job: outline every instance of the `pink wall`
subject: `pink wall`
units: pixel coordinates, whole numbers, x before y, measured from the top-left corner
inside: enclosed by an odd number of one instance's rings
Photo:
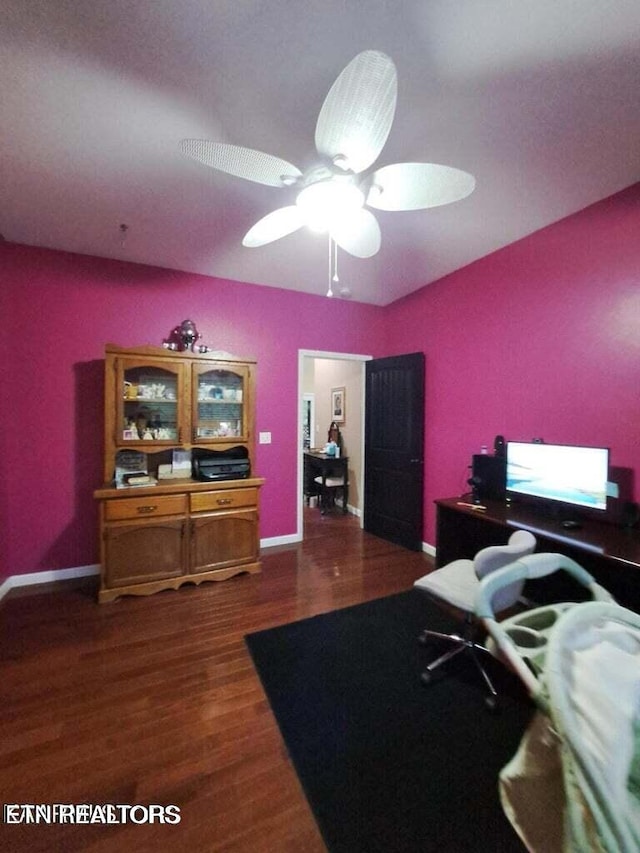
[[[0,487],[0,581],[8,575],[91,564],[98,558],[96,508],[91,494],[101,479],[103,415],[102,361],[105,342],[122,344],[159,343],[177,323],[188,316],[194,319],[207,345],[258,359],[257,429],[272,431],[273,444],[258,446],[255,472],[267,478],[261,516],[261,538],[291,535],[296,527],[297,401],[297,353],[299,348],[378,355],[425,350],[427,363],[425,541],[435,544],[433,499],[463,492],[471,455],[499,433],[515,440],[541,436],[548,441],[610,445],[613,465],[640,470],[640,240],[640,184],[635,187],[508,247],[384,309],[140,266],[6,244],[0,244],[0,307],[6,328],[0,344],[2,363],[0,454],[5,464]]]
[[[611,447],[611,465],[640,470],[640,184],[485,258],[387,308],[388,346],[391,353],[425,350],[426,357],[425,541],[435,543],[433,499],[466,492],[469,460],[485,443],[491,450],[496,433],[518,441],[542,436],[547,442],[601,445]]]
[[[97,514],[92,491],[101,484],[103,444],[103,354],[106,341],[128,346],[145,343],[160,344],[176,324],[188,317],[194,320],[207,345],[258,360],[257,429],[272,432],[273,444],[258,446],[254,471],[267,480],[263,493],[260,536],[266,538],[294,534],[296,527],[297,405],[298,349],[379,354],[383,310],[376,307],[106,260],[4,244],[0,245],[1,295],[5,330],[2,341],[3,373],[0,451],[5,464],[0,487],[0,520],[3,529],[0,580],[8,575],[92,564],[98,561]]]

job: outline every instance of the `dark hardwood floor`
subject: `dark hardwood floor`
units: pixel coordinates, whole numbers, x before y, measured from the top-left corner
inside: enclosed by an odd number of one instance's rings
[[[226,853],[302,851],[316,853],[325,849],[244,643],[245,634],[408,589],[414,580],[434,566],[427,555],[410,552],[362,532],[354,516],[322,515],[314,508],[305,510],[305,542],[262,550],[262,574],[168,591],[148,597],[126,597],[110,604],[96,604],[96,579],[10,596],[0,604],[0,796],[2,803],[176,804],[181,810],[179,825],[0,825],[0,849],[13,853],[47,851],[222,851]]]

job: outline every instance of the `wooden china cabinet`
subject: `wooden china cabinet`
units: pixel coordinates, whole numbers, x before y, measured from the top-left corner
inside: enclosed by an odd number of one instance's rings
[[[125,594],[145,595],[184,584],[226,579],[241,572],[259,573],[259,492],[264,480],[251,475],[203,482],[191,478],[190,456],[225,458],[227,454],[243,456],[247,469],[254,463],[254,432],[255,362],[226,354],[169,351],[163,347],[145,346],[130,349],[108,344],[105,353],[105,433],[104,486],[94,493],[99,503],[100,521],[101,575],[100,602],[107,602]],[[125,485],[135,474],[126,475],[141,459],[154,484]],[[178,458],[188,465],[184,472],[176,471]],[[169,479],[157,479],[162,472]]]

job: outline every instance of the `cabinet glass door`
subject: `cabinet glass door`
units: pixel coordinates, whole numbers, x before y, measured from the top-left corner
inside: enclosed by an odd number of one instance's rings
[[[193,442],[228,442],[237,439],[246,439],[247,431],[246,413],[247,409],[248,368],[238,365],[213,369],[198,365],[195,368],[193,398]]]
[[[116,438],[119,445],[147,442],[174,444],[180,441],[180,411],[183,394],[183,365],[166,363],[161,367],[140,362],[122,359],[119,363],[118,379],[121,392],[116,430]]]

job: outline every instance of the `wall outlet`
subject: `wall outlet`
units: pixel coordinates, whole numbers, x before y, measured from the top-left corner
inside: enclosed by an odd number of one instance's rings
[[[259,443],[262,444],[271,444],[271,432],[260,432],[259,435]]]

